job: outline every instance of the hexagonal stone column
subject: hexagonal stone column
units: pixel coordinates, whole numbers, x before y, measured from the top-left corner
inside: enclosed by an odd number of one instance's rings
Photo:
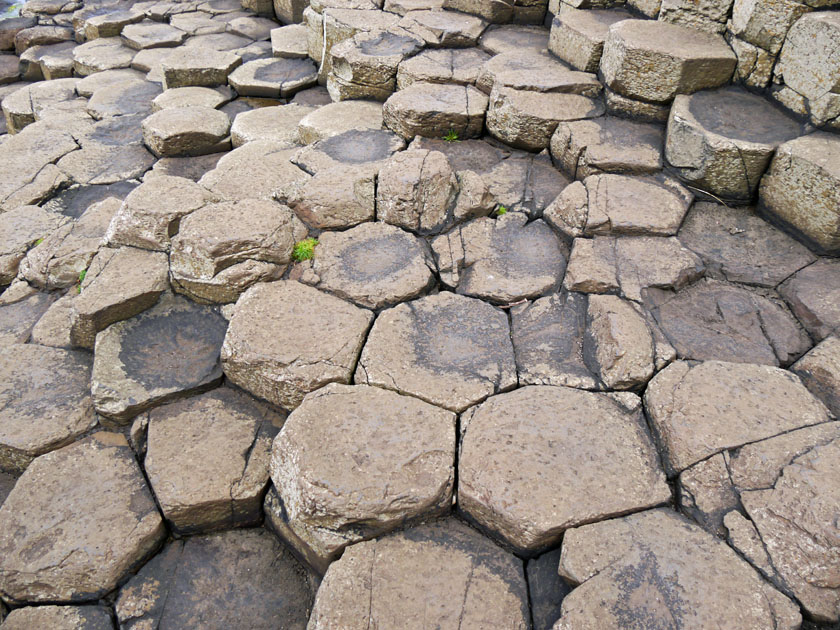
[[[179,628],[200,627],[207,630],[224,630],[240,626],[256,630],[305,630],[313,598],[312,588],[305,572],[288,551],[272,534],[262,529],[248,529],[188,538],[171,542],[122,587],[116,602],[116,612],[121,628],[128,630],[142,630],[149,627],[168,627]]]
[[[491,23],[504,23],[509,22],[513,15],[514,4],[514,0],[443,0],[443,8],[479,16]]]
[[[196,156],[225,151],[230,145],[229,135],[231,120],[225,112],[207,106],[190,106],[160,110],[142,121],[142,126],[144,142],[157,157]]]
[[[719,86],[728,82],[736,66],[736,57],[722,37],[665,22],[648,20],[624,20],[611,26],[604,48],[600,69],[607,86],[624,97],[654,103],[666,103],[679,94],[687,94],[700,90]]]
[[[516,374],[507,318],[503,312],[479,300],[449,293],[441,293],[397,306],[381,313],[374,324],[364,348],[355,375],[355,382],[376,385],[414,396],[453,411],[459,412],[497,392],[509,390],[516,385]]]
[[[823,258],[797,272],[779,287],[779,292],[789,304],[793,312],[815,340],[820,341],[840,328],[840,259]]]
[[[91,392],[97,412],[119,422],[128,420],[143,411],[189,394],[207,390],[217,385],[222,376],[218,353],[227,327],[224,318],[216,311],[171,294],[165,294],[154,307],[131,319],[113,324],[98,334],[95,347]]]
[[[665,158],[681,179],[718,197],[743,201],[751,200],[777,146],[798,136],[800,125],[771,105],[766,99],[736,87],[677,96],[671,109],[665,146]]]
[[[836,417],[840,412],[840,337],[832,336],[825,339],[793,365],[789,369],[799,376],[807,388],[825,404]]]
[[[90,396],[89,385],[91,366],[90,358],[83,353],[26,344],[22,345],[10,345],[0,350],[0,363],[2,370],[0,381],[0,398],[3,402],[0,408],[0,471],[21,473],[35,457],[66,445],[97,425]]]
[[[580,10],[564,3],[552,22],[548,48],[556,56],[578,70],[589,72],[597,72],[610,27],[617,22],[632,18],[631,14],[623,9],[603,10]]]
[[[639,398],[631,394],[599,394],[563,387],[525,387],[510,393],[494,396],[462,417],[463,435],[459,457],[458,505],[467,515],[504,542],[525,553],[535,553],[556,543],[567,528],[668,502],[671,495],[643,417]]]
[[[271,474],[280,504],[270,512],[270,521],[281,536],[321,574],[347,545],[379,536],[398,527],[449,512],[451,506],[454,481],[455,438],[455,414],[413,398],[375,387],[331,384],[306,397],[301,405],[290,415],[272,448]],[[340,442],[330,439],[337,431],[345,437]],[[361,460],[356,454],[367,453]]]
[[[317,69],[314,63],[308,59],[270,58],[252,60],[235,69],[228,77],[228,81],[240,96],[255,96],[271,98],[289,98],[299,91],[317,83]]]
[[[18,481],[0,509],[0,591],[9,602],[66,602],[97,599],[115,588],[118,582],[147,559],[165,538],[165,527],[130,448],[122,434],[97,433],[85,440],[36,459]]]
[[[840,17],[833,11],[808,13],[795,22],[787,33],[780,55],[778,72],[784,79],[784,84],[809,101],[817,101],[831,93],[838,94],[840,90],[840,58],[837,54],[837,47],[840,42]]]
[[[225,373],[232,382],[260,397],[290,410],[297,407],[308,393],[332,382],[349,383],[368,329],[373,318],[372,313],[300,283],[291,281],[257,284],[244,293],[236,303],[222,350],[222,359]]]
[[[779,147],[768,171],[761,181],[759,192],[759,205],[763,212],[793,228],[796,232],[827,253],[840,253],[840,138],[833,134],[817,132],[789,141]]]
[[[405,532],[351,546],[329,569],[320,587],[309,624],[308,630],[328,630],[339,627],[345,630],[365,630],[369,627],[426,627],[455,628],[459,625],[464,629],[498,627],[524,629],[529,625],[528,602],[522,562],[457,520],[448,519],[433,524],[416,527]]]
[[[476,45],[479,38],[487,27],[487,22],[480,18],[455,11],[427,10],[409,11],[397,25],[413,35],[422,38],[430,48],[468,48]],[[472,1],[474,6],[480,4],[472,0],[465,1]],[[460,2],[465,0],[454,0]]]
[[[234,53],[213,50],[200,47],[179,47],[176,51],[167,54],[161,62],[165,89],[178,87],[193,86],[206,86],[210,87],[225,84],[230,73],[242,63],[242,58]]]
[[[272,440],[283,425],[283,415],[238,390],[222,387],[210,392],[152,410],[143,420],[147,425],[145,470],[166,519],[181,534],[257,524],[261,521],[262,497],[269,478],[268,466]]]
[[[697,628],[722,627],[734,623],[740,628],[773,628],[793,630],[801,625],[801,614],[795,603],[775,589],[723,541],[670,510],[660,509],[584,526],[565,532],[559,574],[571,584],[580,584],[563,601],[560,620],[554,626],[554,630],[569,630],[590,627],[593,621],[606,629],[648,624],[652,614],[658,619],[695,624]],[[651,596],[656,598],[655,613],[651,609]],[[682,622],[690,613],[692,621]]]
[[[391,96],[383,105],[383,121],[385,125],[400,135],[410,139],[417,135],[435,138],[441,138],[451,131],[463,139],[480,136],[483,129],[485,113],[488,106],[488,98],[472,86],[441,85],[433,84],[413,84]]]

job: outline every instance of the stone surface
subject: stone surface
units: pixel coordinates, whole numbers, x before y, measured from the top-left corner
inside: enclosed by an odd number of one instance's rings
[[[800,269],[815,261],[816,257],[805,247],[781,231],[772,227],[754,214],[750,208],[740,207],[729,207],[709,202],[697,202],[688,213],[678,234],[681,243],[699,255],[706,265],[706,275],[731,281],[773,288]]]
[[[551,31],[548,49],[560,59],[576,69],[587,72],[597,72],[610,27],[617,22],[632,18],[631,14],[621,9],[607,10],[581,10],[565,4],[551,24]]]
[[[736,64],[736,56],[721,37],[667,22],[642,20],[625,20],[611,26],[605,43],[600,69],[606,85],[625,97],[656,103],[665,103],[678,94],[686,94],[719,86],[729,81]]]
[[[779,287],[780,294],[784,297],[799,320],[815,340],[820,341],[840,327],[840,260],[823,258],[795,273]]]
[[[280,628],[292,630],[305,630],[313,596],[306,575],[291,555],[270,533],[260,529],[249,529],[188,538],[171,542],[122,588],[116,602],[116,612],[121,628],[128,630],[143,630],[150,627],[176,627],[183,628],[199,626],[208,630],[222,630],[240,625],[257,630]]]
[[[823,132],[817,132],[785,143],[778,148],[768,171],[762,179],[759,191],[759,203],[763,212],[789,226],[819,249],[828,253],[840,253],[840,217],[838,195],[840,176],[840,140],[834,135]]]
[[[791,27],[784,41],[779,60],[780,68],[779,74],[783,76],[785,84],[807,99],[815,100],[830,92],[837,92],[840,86],[840,60],[836,53],[836,44],[840,35],[840,21],[836,13],[825,11],[805,15]]]
[[[97,433],[85,440],[36,459],[18,481],[0,509],[0,590],[8,602],[65,602],[96,599],[115,588],[118,582],[153,553],[166,535],[163,523],[131,450],[121,434]]]
[[[123,116],[137,114],[148,114],[152,108],[152,101],[162,92],[157,84],[147,81],[141,81],[132,77],[122,81],[116,81],[94,89],[88,102],[86,111],[95,119],[101,119],[116,116]],[[123,69],[122,72],[132,72]]]
[[[759,292],[714,280],[702,280],[674,294],[652,290],[646,295],[646,303],[665,334],[676,349],[681,358],[697,360],[715,360],[787,366],[810,348],[810,340],[787,309],[771,296],[767,298]]]
[[[229,95],[224,94],[221,89],[215,89],[203,87],[190,86],[190,87],[173,88],[166,90],[155,97],[151,104],[151,109],[155,112],[166,109],[198,106],[216,109],[227,103],[230,99]]]
[[[594,74],[572,70],[547,52],[526,49],[518,51],[498,54],[483,65],[475,86],[485,93],[490,94],[494,87],[506,87],[519,90],[544,93],[553,92],[585,96],[595,98],[601,94],[602,86]]]
[[[354,226],[360,223],[373,220],[375,216],[375,167],[340,165],[320,169],[311,177],[295,181],[277,190],[274,195],[278,200],[292,208],[297,216],[308,225],[316,229],[344,228]]]
[[[835,416],[840,416],[840,372],[840,341],[836,335],[825,339],[790,367],[791,371],[798,375],[806,387],[818,398],[824,403]]]
[[[54,630],[111,630],[113,626],[109,609],[102,606],[41,606],[37,607],[26,607],[18,609],[10,613],[3,625],[4,630],[28,630],[32,628],[50,628]]]
[[[606,116],[589,120],[561,121],[551,137],[550,148],[552,156],[558,167],[574,179],[583,179],[599,173],[609,173],[641,175],[654,173],[662,169],[662,149],[664,142],[664,133],[660,126],[610,116]]]
[[[236,303],[222,350],[222,359],[226,376],[234,383],[254,394],[286,409],[296,409],[307,393],[332,382],[349,383],[373,314],[295,281],[257,284],[245,292]]]
[[[228,78],[230,84],[241,96],[254,96],[274,98],[288,98],[298,91],[314,85],[317,81],[317,68],[311,60],[307,59],[275,58],[271,59],[255,59],[242,65],[232,72]]]
[[[379,222],[363,224],[343,232],[325,232],[320,237],[311,268],[318,279],[314,285],[318,288],[371,309],[380,309],[417,297],[434,284],[434,264],[427,246],[419,239],[396,227]]]
[[[420,10],[408,12],[398,25],[413,35],[422,38],[430,48],[462,48],[475,46],[479,38],[487,26],[487,22],[480,18],[453,11]],[[473,6],[480,6],[481,3],[473,1]]]
[[[179,533],[191,533],[260,523],[262,496],[269,479],[269,459],[272,440],[283,425],[283,415],[256,401],[245,394],[229,388],[221,388],[149,411],[145,469],[164,516]]]
[[[504,313],[478,300],[449,293],[441,293],[383,311],[376,320],[363,350],[355,376],[355,382],[376,385],[414,396],[454,411],[459,412],[495,393],[511,389],[517,382],[507,319]],[[453,327],[452,322],[458,322],[458,327]]]
[[[574,628],[621,627],[628,624],[681,623],[685,628],[726,627],[769,627],[792,630],[801,626],[801,615],[796,605],[767,583],[726,544],[671,511],[661,509],[573,529],[565,535],[559,570],[562,577],[573,584],[580,584],[563,601],[560,620],[554,625],[554,630],[570,630]]]
[[[176,51],[167,54],[161,63],[165,89],[190,86],[206,86],[211,87],[225,84],[230,73],[242,63],[241,57],[231,52],[213,50],[196,47],[179,47]]]
[[[268,140],[280,144],[284,144],[291,148],[298,145],[300,137],[298,127],[300,120],[316,109],[311,107],[290,104],[271,107],[264,107],[236,114],[231,127],[231,141],[234,148],[255,140]]]
[[[300,121],[299,126],[300,141],[305,144],[309,144],[356,129],[367,130],[378,130],[382,128],[382,104],[369,101],[349,101],[329,104],[309,114]]]
[[[417,135],[436,138],[441,138],[452,130],[462,139],[478,137],[481,133],[488,104],[488,98],[472,86],[461,86],[415,83],[392,95],[385,103],[382,110],[384,124],[403,137],[412,138]]]
[[[40,292],[30,286],[25,281],[17,280],[0,296],[0,345],[19,344],[26,343],[30,338],[31,331],[40,318],[48,309],[54,298],[48,294]]]
[[[191,394],[212,388],[221,380],[222,372],[219,362],[219,351],[226,329],[226,321],[214,310],[199,306],[182,298],[165,293],[154,307],[131,319],[113,324],[97,335],[91,384],[91,391],[97,412],[118,422],[125,422],[143,411]]]
[[[92,260],[84,278],[80,283],[77,296],[73,303],[74,312],[71,318],[70,339],[73,345],[93,350],[96,334],[115,322],[128,319],[154,305],[160,296],[168,287],[168,260],[164,253],[131,248],[102,248]]]
[[[455,472],[455,415],[418,400],[375,387],[331,384],[305,397],[303,402],[289,417],[272,448],[271,476],[283,507],[283,525],[277,530],[318,572],[323,572],[347,545],[379,536],[396,528],[448,512],[451,506]],[[337,431],[346,437],[339,442],[328,439]],[[368,453],[361,460],[356,454],[362,452]]]
[[[463,49],[428,49],[401,62],[398,68],[396,80],[396,87],[401,90],[414,83],[436,83],[466,85],[475,83],[482,67],[490,58],[488,54],[481,50],[473,48]]]
[[[503,541],[526,553],[535,553],[556,543],[567,528],[628,513],[669,501],[670,495],[652,440],[647,432],[639,399],[631,394],[618,397],[559,387],[530,387],[493,397],[461,418],[463,435],[459,456],[458,505],[466,514]]]
[[[66,217],[47,211],[35,206],[22,206],[0,215],[0,285],[6,285],[12,282],[17,274],[19,264],[25,255],[27,250],[68,221]]]
[[[405,532],[351,546],[328,570],[317,596],[308,628],[314,630],[341,628],[348,630],[364,630],[371,624],[387,628],[405,623],[411,627],[429,625],[444,628],[461,626],[464,630],[496,626],[518,630],[529,628],[526,585],[521,562],[457,520],[449,519],[437,523],[416,527]]]
[[[129,67],[136,51],[124,45],[119,37],[108,37],[92,40],[78,46],[73,50],[74,69],[77,75],[85,76],[107,70]]]
[[[121,36],[126,45],[137,50],[175,47],[182,43],[186,38],[185,32],[172,26],[147,20],[142,22],[125,26],[121,32]]]
[[[142,125],[144,141],[154,154],[160,157],[200,155],[219,152],[225,148],[230,128],[230,119],[224,112],[205,106],[190,106],[160,110],[144,120]]]
[[[549,630],[560,615],[562,600],[571,589],[559,575],[557,571],[561,553],[559,548],[527,561],[526,568],[529,590],[529,597],[534,630]]]
[[[275,57],[294,58],[304,58],[308,57],[307,38],[308,29],[304,24],[292,23],[281,27],[272,29],[270,35],[272,52]]]
[[[665,147],[665,158],[681,179],[702,190],[722,198],[747,201],[752,198],[776,148],[783,143],[796,137],[799,131],[799,124],[779,111],[763,98],[738,87],[730,87],[677,96],[671,109]]]
[[[21,474],[35,457],[64,446],[95,426],[96,420],[89,392],[91,364],[90,358],[81,353],[49,348],[26,345],[9,345],[0,351],[3,367],[3,404],[0,410],[0,471]]]
[[[545,29],[539,26],[511,24],[488,28],[479,40],[479,46],[492,55],[497,55],[502,53],[519,51],[525,49],[540,51],[548,49],[549,36]]]
[[[289,208],[272,201],[247,200],[207,205],[181,220],[179,232],[173,239],[170,261],[173,286],[193,299],[202,302],[235,302],[241,293],[255,282],[280,279],[291,259],[294,244],[306,236],[306,229]]]
[[[499,303],[510,303],[547,294],[560,288],[569,254],[568,249],[542,220],[528,221],[527,214],[509,213],[495,219],[487,217],[473,220],[432,241],[443,283],[452,287],[459,293]]]

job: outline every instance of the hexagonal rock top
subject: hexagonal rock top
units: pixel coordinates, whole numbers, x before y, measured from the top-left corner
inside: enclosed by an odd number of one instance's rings
[[[244,293],[236,303],[222,350],[222,361],[226,376],[234,383],[256,395],[289,410],[298,406],[306,394],[332,382],[349,383],[368,329],[373,318],[372,313],[305,285],[291,281],[257,284]]]
[[[0,471],[21,473],[34,458],[69,443],[96,425],[96,419],[90,397],[91,358],[84,353],[26,344],[22,345],[10,345],[0,350],[0,458]]]
[[[259,524],[261,517],[262,496],[268,481],[269,456],[272,440],[283,424],[284,416],[238,390],[222,387],[210,392],[152,410],[148,414],[147,444],[145,468],[150,483],[166,518],[179,533],[187,533],[238,526]]]
[[[279,533],[322,573],[346,545],[378,536],[403,525],[447,513],[451,506],[454,481],[455,439],[455,414],[413,398],[375,387],[331,384],[308,395],[288,419],[272,448],[271,476],[283,507]],[[329,437],[339,434],[343,436],[338,442]]]
[[[355,382],[376,385],[414,396],[453,411],[459,412],[495,393],[515,387],[517,380],[508,323],[505,313],[480,300],[444,292],[399,305],[380,313],[368,337],[355,374]]]
[[[695,630],[707,628],[775,628],[779,630],[794,630],[800,627],[801,615],[795,604],[771,586],[725,543],[672,511],[661,509],[569,530],[565,534],[559,569],[560,575],[572,584],[580,584],[563,601],[560,618],[553,630],[579,630],[583,628],[678,627]]]
[[[678,94],[687,94],[700,90],[719,86],[728,82],[736,66],[736,56],[720,36],[662,21],[642,20],[624,20],[611,26],[604,47],[600,68],[606,86],[628,98],[657,103],[668,102]]]
[[[219,353],[226,329],[225,319],[216,311],[171,294],[164,294],[155,306],[134,318],[114,324],[97,335],[91,389],[96,412],[118,421],[125,421],[143,411],[188,394],[206,390],[218,383],[222,376]]]
[[[119,580],[145,561],[165,538],[164,526],[132,451],[121,434],[98,433],[85,440],[36,459],[22,475],[0,509],[0,591],[9,602],[65,602],[96,599],[115,588]]]
[[[768,366],[708,361],[695,365],[681,361],[672,364],[657,374],[649,385],[645,395],[646,410],[663,450],[666,468],[674,474],[701,460],[721,451],[829,420],[827,409],[804,387],[799,378],[787,371]]]
[[[632,512],[667,502],[671,494],[642,414],[640,400],[633,394],[600,394],[562,387],[527,387],[491,398],[462,417],[463,436],[460,450],[458,507],[500,539],[518,550],[531,554],[555,544],[567,528]]]
[[[331,565],[320,587],[307,630],[366,630],[371,627],[454,628],[473,630],[484,628],[503,628],[511,630],[524,630],[530,626],[525,579],[521,561],[457,520],[449,519],[417,527],[395,535],[350,546],[340,559]]]
[[[113,630],[113,625],[110,610],[103,606],[91,606],[35,606],[20,608],[11,612],[2,625],[5,630],[29,630],[35,628],[48,628],[52,630]]]
[[[453,131],[462,139],[479,137],[483,129],[485,115],[488,105],[488,97],[471,86],[464,86],[415,83],[393,94],[383,105],[383,121],[386,126],[405,138],[420,136],[440,138]]]
[[[253,96],[273,98],[288,98],[303,89],[316,84],[317,80],[317,66],[309,59],[270,58],[252,60],[239,67],[229,75],[228,81],[240,96]]]
[[[417,297],[434,283],[434,265],[427,245],[420,239],[394,226],[379,222],[368,222],[342,232],[324,232],[320,237],[313,261],[312,270],[317,276],[316,287],[368,308],[380,309]]]
[[[792,310],[808,331],[817,341],[821,340],[840,327],[840,259],[823,258],[797,272],[779,287],[779,292],[790,305]]]
[[[210,107],[195,105],[186,107],[164,109],[153,114],[144,120],[142,124],[144,142],[157,157],[187,156],[195,156],[218,152],[230,146],[224,142],[228,136],[231,123],[228,114]]]
[[[144,630],[148,628],[200,628],[208,630],[226,630],[237,627],[259,630],[305,630],[312,600],[310,585],[302,568],[283,545],[270,533],[261,528],[231,531],[173,541],[139,571],[121,590],[116,602],[117,617],[123,630]]]

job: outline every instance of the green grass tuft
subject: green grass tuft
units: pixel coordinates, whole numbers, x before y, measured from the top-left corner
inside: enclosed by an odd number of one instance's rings
[[[444,140],[448,142],[455,142],[459,140],[459,137],[457,133],[452,129],[450,129],[443,137]]]
[[[502,216],[508,213],[508,209],[505,206],[501,205],[497,208],[496,212],[496,216]]]
[[[44,240],[44,238],[42,237],[35,241],[34,246],[37,246],[41,244]]]
[[[293,259],[297,262],[308,260],[313,258],[315,248],[318,244],[318,240],[314,238],[307,238],[295,244],[292,255]]]

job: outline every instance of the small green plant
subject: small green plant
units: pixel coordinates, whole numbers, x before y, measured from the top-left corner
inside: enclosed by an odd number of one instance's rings
[[[497,208],[496,212],[496,216],[499,217],[504,215],[508,213],[508,209],[505,206],[501,205]]]
[[[459,140],[459,137],[457,133],[452,129],[450,129],[443,137],[444,140],[448,142],[455,142]]]
[[[34,246],[37,246],[41,244],[44,240],[44,238],[42,237],[35,241]]]
[[[308,238],[296,243],[293,249],[292,257],[297,262],[308,260],[313,258],[315,248],[318,244],[318,240],[314,238]]]
[[[81,286],[86,276],[87,269],[84,269],[79,273],[77,289],[77,293],[81,293]]]

